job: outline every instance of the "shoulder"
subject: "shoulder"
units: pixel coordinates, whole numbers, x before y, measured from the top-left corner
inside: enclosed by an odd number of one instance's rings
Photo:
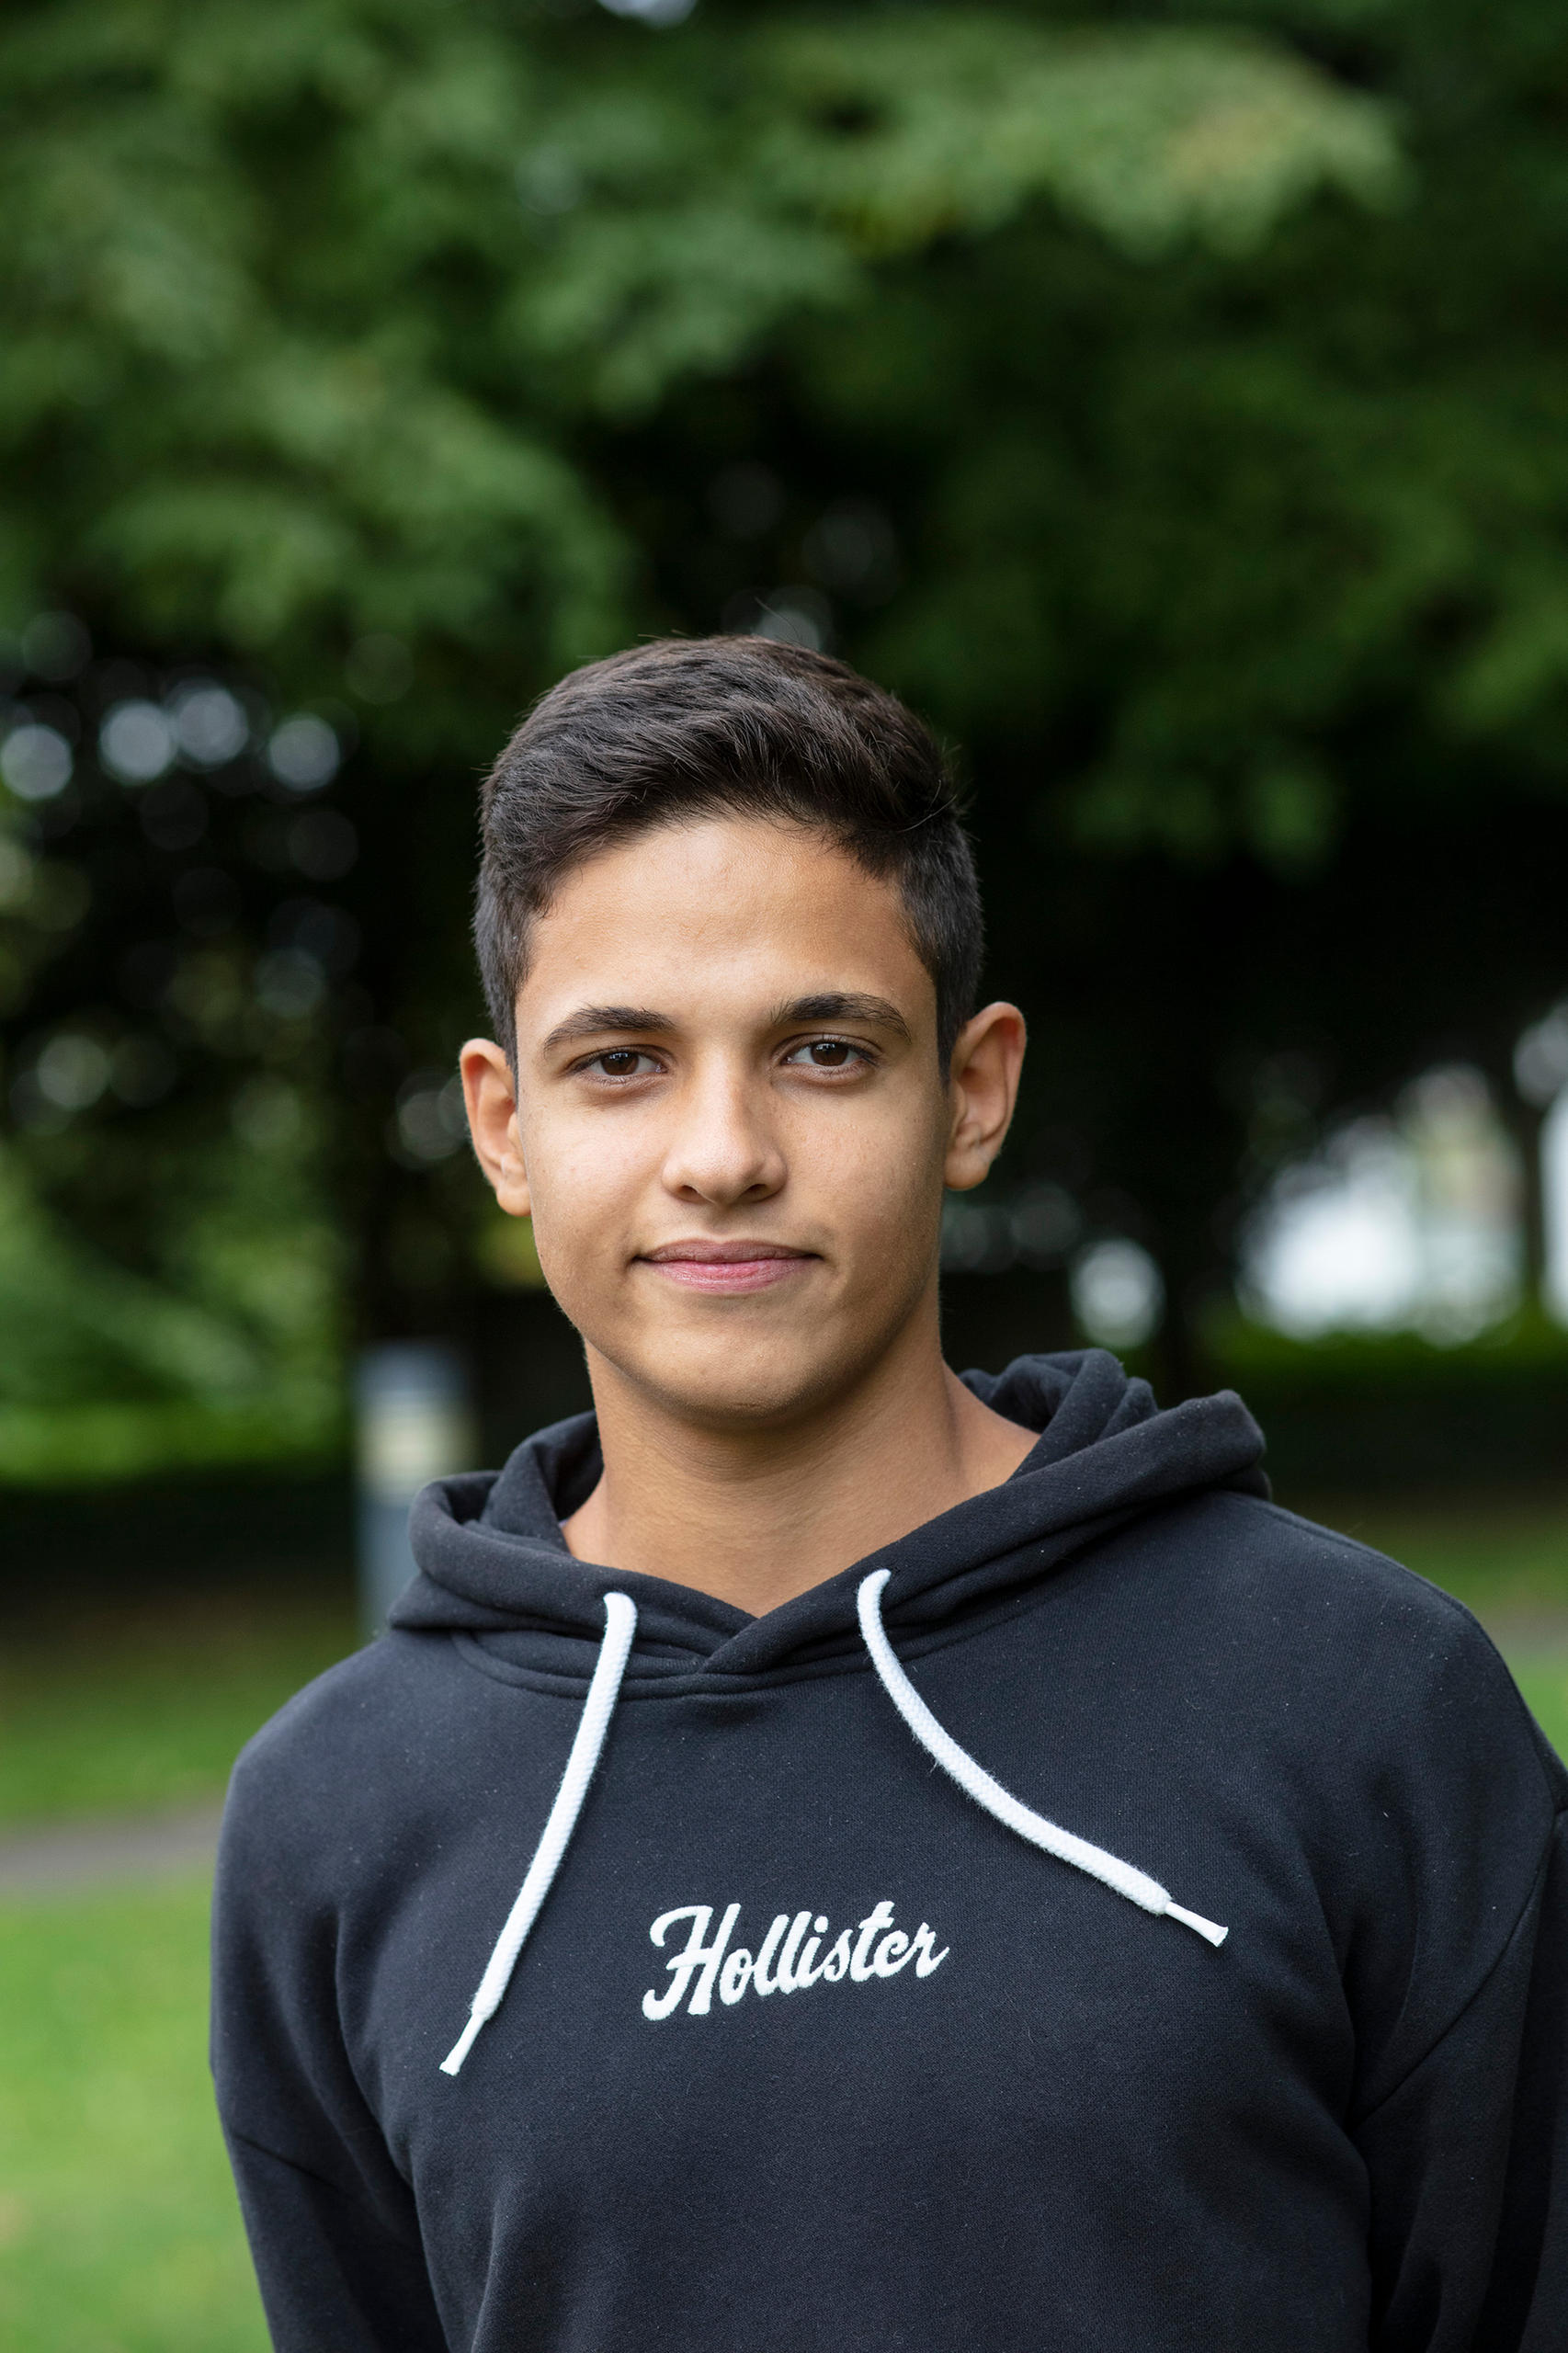
[[[433,1785],[442,1747],[441,1726],[461,1717],[472,1682],[446,1635],[385,1633],[306,1685],[241,1750],[232,1776],[224,1816],[220,1873],[266,1866],[271,1857],[329,1856],[347,1847],[359,1853],[382,1846],[395,1819]]]
[[[1568,1799],[1568,1776],[1530,1715],[1502,1657],[1469,1609],[1415,1573],[1356,1540],[1253,1499],[1225,1498],[1210,1517],[1220,1609],[1244,1625],[1256,1699],[1236,1709],[1242,1768],[1276,1787],[1302,1836],[1303,1848],[1322,1893],[1363,2042],[1362,2095],[1369,2104],[1430,2049],[1485,1981],[1536,1898]]]
[[[301,1688],[256,1733],[241,1752],[234,1772],[238,1782],[288,1773],[295,1765],[312,1769],[335,1755],[347,1757],[378,1739],[387,1711],[407,1698],[411,1683],[430,1662],[434,1648],[423,1638],[381,1637],[337,1663]]]
[[[1371,1846],[1384,1824],[1407,1856],[1419,1847],[1436,1857],[1458,1843],[1486,1849],[1508,1878],[1529,1877],[1568,1797],[1568,1776],[1535,1723],[1494,1643],[1466,1608],[1415,1573],[1354,1540],[1255,1498],[1221,1494],[1173,1513],[1171,1556],[1189,1672],[1209,1688],[1237,1745],[1286,1789],[1332,1800],[1340,1819],[1356,1818]]]
[[[1256,1496],[1218,1489],[1174,1508],[1173,1519],[1187,1512],[1202,1513],[1208,1535],[1220,1540],[1216,1557],[1233,1578],[1282,1594],[1290,1590],[1324,1607],[1356,1613],[1414,1615],[1427,1623],[1479,1629],[1464,1607],[1415,1572],[1353,1538]]]
[[[1352,1538],[1256,1497],[1219,1492],[1176,1507],[1168,1518],[1176,1550],[1200,1548],[1203,1570],[1194,1583],[1193,1602],[1230,1615],[1271,1654],[1291,1653],[1304,1670],[1343,1669],[1351,1658],[1400,1685],[1454,1675],[1508,1702],[1524,1718],[1510,1676],[1489,1636],[1464,1605],[1409,1568]]]
[[[1539,1732],[1494,1645],[1466,1608],[1413,1572],[1360,1543],[1255,1497],[1214,1490],[1164,1507],[1117,1533],[1083,1569],[1078,1602],[1100,1643],[1111,1643],[1132,1688],[1166,1692],[1183,1724],[1203,1722],[1225,1754],[1302,1804],[1343,1801],[1359,1820],[1421,1817],[1437,1840],[1484,1813],[1506,1831],[1505,1844],[1538,1849],[1568,1797],[1563,1769]]]

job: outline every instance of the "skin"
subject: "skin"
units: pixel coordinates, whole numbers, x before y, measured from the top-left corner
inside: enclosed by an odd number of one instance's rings
[[[1015,1105],[1026,1032],[1016,1006],[990,1004],[962,1031],[946,1073],[937,1063],[935,989],[910,940],[898,892],[818,835],[799,826],[722,817],[658,828],[602,851],[566,876],[530,935],[528,969],[518,995],[517,1080],[500,1046],[477,1039],[462,1049],[461,1067],[474,1149],[505,1211],[530,1216],[546,1279],[585,1342],[604,1452],[604,1477],[564,1529],[577,1557],[687,1584],[759,1615],[1012,1474],[1034,1440],[967,1392],[941,1359],[937,1313],[937,1248],[943,1189],[977,1186],[1003,1143]]]

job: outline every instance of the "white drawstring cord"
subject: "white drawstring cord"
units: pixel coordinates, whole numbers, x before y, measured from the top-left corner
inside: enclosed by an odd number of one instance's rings
[[[638,1612],[629,1596],[613,1592],[605,1595],[606,1631],[562,1778],[527,1875],[481,1979],[464,2031],[441,2065],[441,2071],[456,2077],[480,2030],[500,2005],[519,1954],[568,1847],[605,1741],[635,1631]]]
[[[886,1636],[879,1602],[892,1573],[883,1569],[867,1577],[858,1588],[858,1610],[863,1637],[881,1684],[916,1740],[976,1802],[1029,1843],[1093,1877],[1148,1912],[1179,1921],[1218,1948],[1229,1931],[1175,1903],[1165,1889],[1144,1872],[1055,1824],[1023,1804],[971,1757],[942,1726],[911,1683]]]

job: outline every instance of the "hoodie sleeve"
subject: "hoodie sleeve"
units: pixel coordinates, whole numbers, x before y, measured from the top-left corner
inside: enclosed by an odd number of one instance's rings
[[[1560,1803],[1525,1903],[1481,1984],[1356,2129],[1369,2178],[1374,2353],[1558,2353],[1568,2338],[1568,1824],[1561,1768],[1549,1751],[1544,1761]]]
[[[436,2313],[418,2236],[402,2221],[225,2127],[225,2134],[275,2353],[447,2353],[447,2340]]]
[[[426,2268],[414,2197],[356,2080],[343,2036],[336,1985],[337,1925],[332,1906],[314,1895],[279,1833],[290,1813],[260,1761],[249,1751],[236,1770],[226,1812],[214,1894],[212,2062],[219,2107],[275,2353],[448,2353]]]

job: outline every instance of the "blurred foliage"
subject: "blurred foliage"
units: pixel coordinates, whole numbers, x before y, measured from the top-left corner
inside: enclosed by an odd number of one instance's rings
[[[1335,1334],[1309,1340],[1288,1337],[1231,1312],[1210,1316],[1204,1336],[1214,1361],[1244,1388],[1267,1383],[1301,1397],[1365,1397],[1378,1391],[1468,1396],[1489,1384],[1517,1384],[1521,1390],[1544,1380],[1568,1392],[1568,1331],[1539,1313],[1519,1315],[1463,1342],[1436,1342],[1413,1331]]]
[[[80,1608],[41,1625],[8,1623],[0,1669],[0,1826],[15,1829],[75,1816],[143,1813],[221,1796],[239,1749],[295,1691],[356,1647],[358,1633],[347,1590],[287,1574],[293,1563],[278,1563],[233,1589],[216,1585],[196,1592],[139,1582],[140,1611]]]
[[[145,1467],[334,1454],[343,1437],[338,1370],[341,1252],[294,1131],[300,1097],[278,1082],[254,1080],[235,1097],[240,1123],[249,1116],[253,1136],[187,1129],[187,1150],[151,1167],[126,1150],[125,1122],[64,1123],[62,1134],[31,1132],[29,1154],[0,1147],[0,1478],[119,1477]],[[114,1216],[114,1191],[130,1192],[141,1231],[131,1264],[83,1234]],[[264,1111],[290,1121],[256,1136]],[[73,1220],[68,1207],[85,1191],[90,1214]]]
[[[1136,1233],[1165,1267],[1178,1345],[1220,1279],[1245,1202],[1334,1108],[1396,1083],[1426,1055],[1469,1056],[1506,1091],[1512,1038],[1562,991],[1559,860],[1568,843],[1568,455],[1562,359],[1568,32],[1540,0],[1251,0],[1148,7],[705,5],[662,31],[584,0],[20,0],[1,27],[0,620],[13,630],[0,827],[0,976],[11,1109],[0,1284],[27,1336],[0,1363],[0,1467],[41,1460],[35,1415],[67,1400],[119,1415],[123,1461],[163,1415],[192,1454],[242,1426],[296,1446],[332,1441],[331,1367],[347,1332],[460,1324],[480,1290],[528,1278],[527,1239],[503,1249],[460,1143],[450,1053],[477,1010],[461,934],[472,858],[472,779],[523,703],[564,665],[652,629],[762,628],[828,642],[910,696],[966,747],[993,916],[994,978],[1036,1017],[1037,1074],[1005,1180],[1063,1184],[1093,1232]],[[103,750],[128,709],[166,728],[167,761],[130,780]],[[186,724],[196,695],[222,691],[244,718],[227,753]]]
[[[1461,1344],[1440,1344],[1414,1332],[1333,1335],[1303,1342],[1244,1321],[1233,1308],[1205,1317],[1201,1355],[1206,1386],[1232,1386],[1243,1395],[1268,1438],[1267,1466],[1281,1501],[1349,1492],[1369,1499],[1395,1491],[1455,1495],[1467,1486],[1528,1510],[1530,1497],[1563,1484],[1562,1431],[1568,1425],[1568,1332],[1536,1310],[1517,1315]],[[1509,1507],[1498,1507],[1496,1541],[1504,1543]],[[1446,1572],[1425,1566],[1422,1572],[1448,1584]],[[1323,1516],[1337,1518],[1332,1502]]]
[[[1325,183],[1386,203],[1400,176],[1386,115],[1292,54],[1234,32],[1142,27],[1094,37],[989,11],[720,9],[661,40],[593,8],[309,0],[262,14],[218,0],[59,0],[11,12],[0,55],[6,119],[0,194],[11,229],[0,258],[8,335],[0,370],[0,432],[19,460],[6,495],[0,595],[19,617],[69,587],[115,633],[258,651],[300,690],[335,688],[355,638],[380,631],[417,645],[432,683],[405,715],[432,749],[490,745],[493,709],[462,724],[475,660],[494,665],[503,709],[537,676],[615,643],[635,621],[638,537],[574,436],[586,412],[646,410],[694,375],[725,374],[804,312],[864,313],[879,260],[997,232],[1047,193],[1139,254],[1192,236],[1250,249],[1288,207]]]

